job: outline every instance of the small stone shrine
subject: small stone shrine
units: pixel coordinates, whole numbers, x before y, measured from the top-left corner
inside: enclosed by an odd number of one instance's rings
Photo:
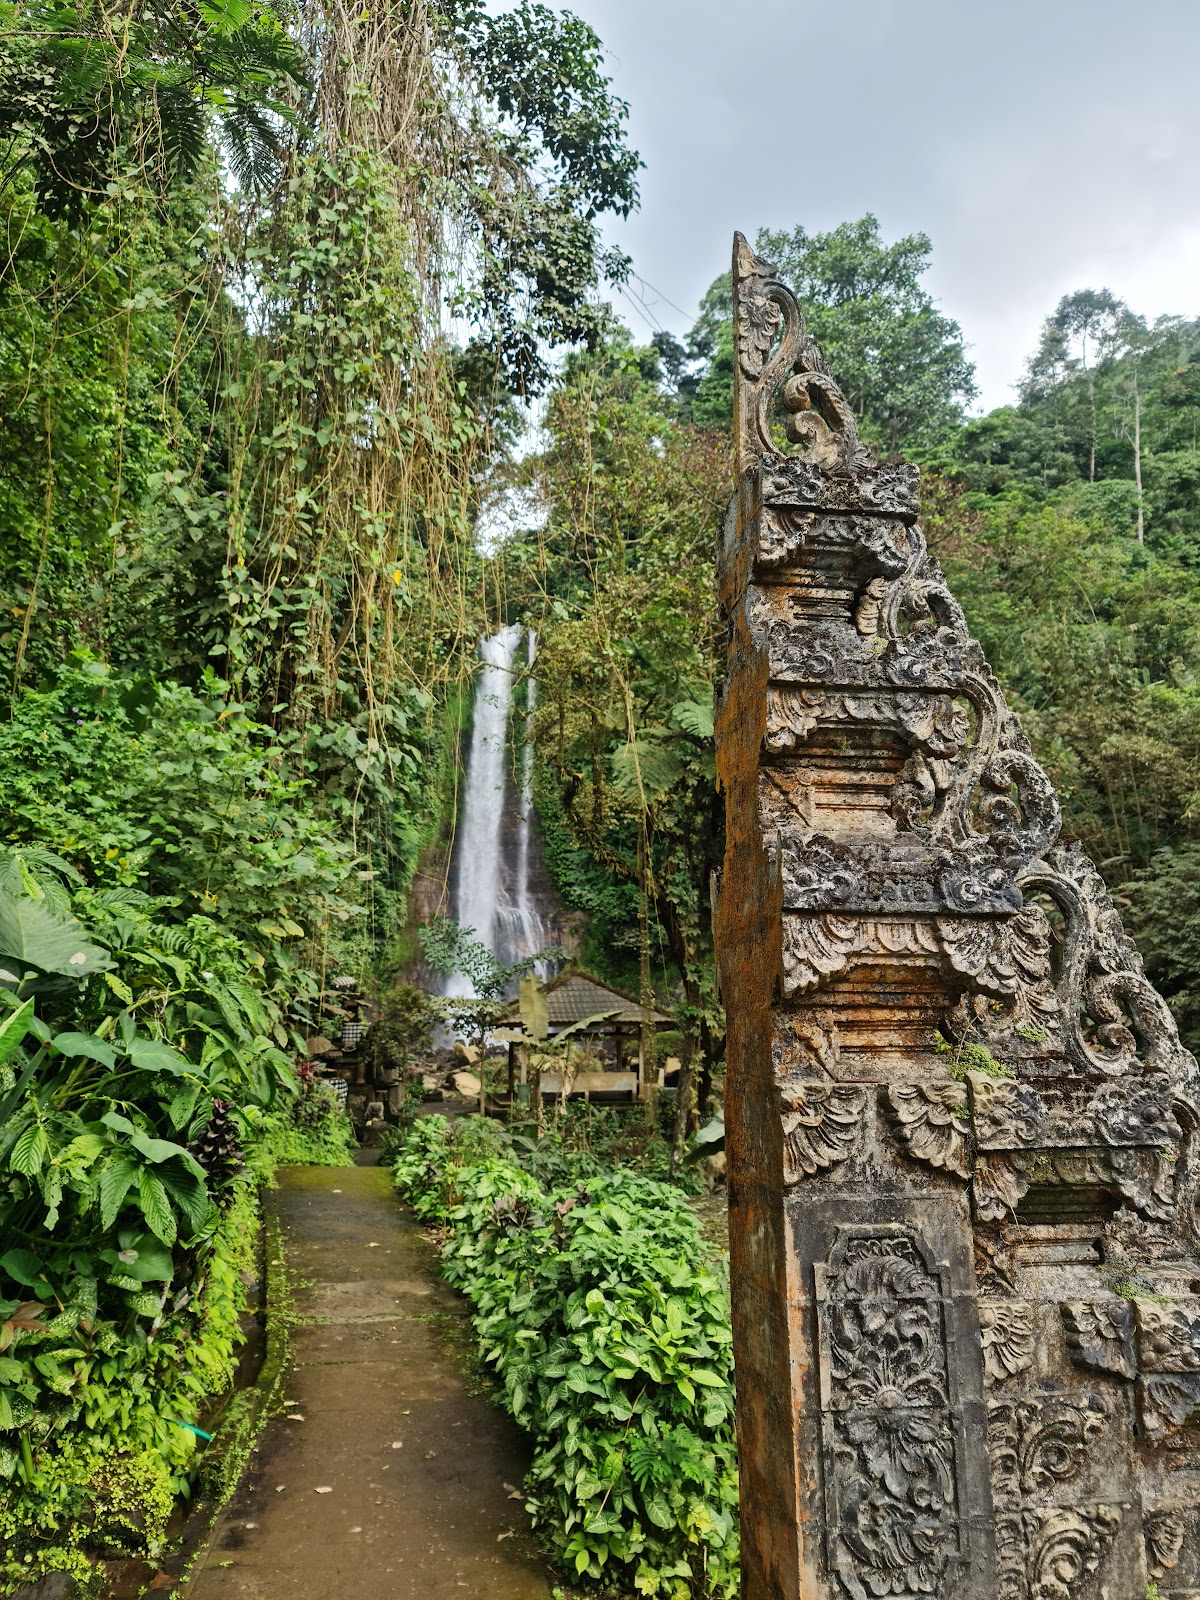
[[[1128,1600],[1200,1598],[1200,1143],[1200,1076],[1089,858],[1060,837],[1060,807],[918,529],[918,469],[873,459],[792,295],[738,236],[734,259],[738,481],[718,560],[731,655],[718,726],[718,768],[727,803],[727,847],[716,912],[720,982],[728,1019],[727,1106],[731,1250],[746,1600]]]

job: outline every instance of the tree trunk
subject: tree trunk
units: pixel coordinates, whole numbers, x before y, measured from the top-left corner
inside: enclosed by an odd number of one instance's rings
[[[639,905],[639,1003],[642,1011],[639,1026],[638,1061],[639,1090],[644,1095],[644,1108],[647,1121],[652,1123],[656,1114],[654,1099],[648,1088],[647,1079],[656,1062],[655,1029],[648,1019],[653,1006],[653,992],[651,983],[650,962],[648,857],[646,833],[644,826],[638,843]]]
[[[692,1057],[690,1052],[680,1070],[677,1082],[675,1116],[669,1173],[672,1177],[676,1176],[684,1157],[690,1132],[691,1113],[693,1093],[693,1076]]]
[[[1090,415],[1090,444],[1089,467],[1089,482],[1095,482],[1096,430],[1096,411],[1094,393],[1094,373],[1088,368],[1088,388]]]
[[[1140,431],[1140,394],[1136,367],[1134,373],[1134,432],[1135,478],[1137,494],[1137,540],[1140,545],[1144,545],[1144,511]]]

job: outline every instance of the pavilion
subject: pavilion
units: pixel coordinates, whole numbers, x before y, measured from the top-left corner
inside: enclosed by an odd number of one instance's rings
[[[595,1018],[587,1027],[578,1030],[574,1037],[596,1044],[608,1059],[603,1070],[579,1073],[568,1091],[572,1096],[611,1099],[641,1099],[645,1092],[646,1067],[643,1032],[673,1025],[673,1018],[652,1008],[644,1008],[639,1002],[578,968],[569,968],[548,981],[542,988],[547,1010],[547,1034],[551,1039],[573,1025]],[[540,1078],[542,1096],[556,1096],[562,1093],[563,1077],[560,1071],[542,1072]],[[509,1043],[510,1093],[519,1068],[524,1082],[524,1066],[521,1059],[525,1046]],[[519,1011],[514,1001],[511,1020],[519,1022]]]

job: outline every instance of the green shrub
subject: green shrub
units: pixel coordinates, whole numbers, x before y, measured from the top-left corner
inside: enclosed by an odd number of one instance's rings
[[[217,919],[224,931],[268,952],[267,964],[295,965],[287,949],[306,936],[320,942],[328,924],[344,924],[358,909],[347,896],[356,883],[351,852],[308,802],[308,785],[287,774],[270,733],[230,700],[228,686],[206,670],[197,692],[172,683],[114,675],[100,662],[75,657],[45,690],[27,692],[14,704],[11,720],[0,724],[0,840],[48,848],[73,865],[97,889],[137,887],[153,896],[169,897],[181,907],[180,921],[194,913]]]
[[[96,1310],[96,1280],[65,1303],[43,1284],[22,1303],[31,1311],[40,1300],[42,1315],[20,1317],[12,1300],[0,1300],[0,1326],[9,1341],[0,1363],[8,1394],[19,1404],[16,1432],[0,1429],[0,1594],[49,1572],[69,1572],[88,1589],[97,1579],[96,1554],[156,1556],[163,1546],[167,1520],[179,1496],[188,1494],[200,1442],[182,1423],[197,1421],[209,1400],[229,1388],[243,1335],[239,1318],[247,1306],[245,1280],[253,1271],[258,1209],[255,1187],[243,1179],[208,1243],[177,1261],[177,1277],[156,1287],[157,1312],[130,1304],[124,1316]]]
[[[443,1254],[444,1273],[471,1301],[482,1354],[502,1385],[503,1403],[534,1441],[534,1462],[527,1482],[530,1515],[556,1557],[573,1575],[665,1597],[731,1597],[737,1593],[737,1502],[730,1325],[726,1286],[706,1255],[695,1219],[679,1189],[623,1170],[609,1171],[579,1185],[544,1188],[520,1164],[503,1157],[503,1132],[477,1118],[456,1127],[432,1117],[419,1120],[394,1165],[395,1185],[421,1218],[448,1228]]]
[[[155,901],[133,889],[87,890],[63,860],[33,847],[0,853],[0,1591],[49,1571],[70,1572],[88,1589],[97,1581],[94,1556],[158,1554],[175,1501],[189,1493],[196,1465],[194,1425],[232,1380],[257,1224],[257,1185],[282,1161],[347,1161],[351,1151],[350,1128],[329,1086],[297,1079],[290,1068],[282,1009],[239,962],[244,946],[207,918],[164,924]]]
[[[350,1120],[331,1085],[304,1074],[301,1068],[300,1092],[292,1102],[262,1116],[251,1155],[252,1164],[263,1179],[269,1181],[275,1166],[292,1165],[347,1166],[353,1164],[357,1143]]]

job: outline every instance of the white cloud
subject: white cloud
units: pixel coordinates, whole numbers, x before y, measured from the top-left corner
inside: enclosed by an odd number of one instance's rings
[[[1200,7],[1173,0],[1141,0],[1135,13],[1121,0],[1008,0],[1002,7],[961,0],[844,0],[827,7],[768,0],[743,13],[722,0],[565,0],[595,27],[611,52],[615,86],[631,105],[631,133],[647,161],[641,214],[609,231],[633,255],[638,272],[687,315],[660,304],[649,314],[682,333],[706,284],[727,262],[732,230],[795,224],[821,229],[873,209],[888,236],[921,229],[934,239],[933,291],[972,343],[986,404],[1006,402],[1045,317],[1063,293],[1088,284],[1109,286],[1144,314],[1200,314],[1200,120],[1195,113],[1196,62],[1200,60]],[[620,302],[626,320],[645,331],[638,310]]]

